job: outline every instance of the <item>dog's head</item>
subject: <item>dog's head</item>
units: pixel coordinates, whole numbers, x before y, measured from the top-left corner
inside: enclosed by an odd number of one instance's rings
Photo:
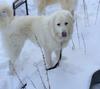
[[[11,8],[12,7],[7,6],[9,5],[4,4],[2,5],[0,5],[0,26],[1,28],[6,26],[12,21],[13,17],[13,12]]]
[[[70,12],[69,11],[61,10],[62,11],[55,12],[51,17],[49,27],[51,28],[50,31],[51,29],[51,34],[55,40],[59,41],[60,42],[66,41],[69,40],[73,31],[73,24],[74,20]]]

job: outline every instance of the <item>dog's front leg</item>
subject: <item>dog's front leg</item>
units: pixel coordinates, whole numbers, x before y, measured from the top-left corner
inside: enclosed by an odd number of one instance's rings
[[[56,57],[56,63],[60,63],[59,62],[61,59],[62,55],[62,51],[63,50],[59,49],[55,51]]]
[[[52,67],[53,66],[52,61],[51,57],[52,59],[51,55],[51,51],[47,49],[45,49],[45,53],[46,63],[47,69]]]
[[[56,60],[55,64],[48,68],[47,70],[55,69],[58,65],[59,67],[59,64],[61,60],[62,54],[62,50],[58,49],[60,50],[56,50],[55,52],[56,56]]]

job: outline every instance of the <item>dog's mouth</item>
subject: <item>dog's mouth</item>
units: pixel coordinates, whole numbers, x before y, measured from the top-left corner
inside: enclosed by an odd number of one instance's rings
[[[67,32],[63,32],[61,33],[56,33],[56,35],[60,41],[62,41],[66,40],[67,36],[68,36]]]

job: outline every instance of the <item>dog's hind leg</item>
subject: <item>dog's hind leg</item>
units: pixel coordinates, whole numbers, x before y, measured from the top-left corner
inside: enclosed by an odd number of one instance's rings
[[[46,63],[47,69],[51,68],[53,66],[52,62],[52,58],[51,53],[48,49],[45,49],[45,53]]]
[[[15,63],[19,56],[22,48],[24,44],[24,40],[19,40],[21,41],[15,40],[17,42],[13,42],[13,44],[11,40],[9,43],[9,45],[8,43],[6,47],[8,54],[8,55],[10,58],[9,62],[9,66],[10,74],[14,74],[15,72]],[[20,39],[21,39],[21,38],[20,37]]]
[[[20,54],[21,48],[15,48],[17,49],[10,50],[10,56],[9,54],[10,59],[9,62],[9,66],[10,74],[13,74],[11,75],[15,74],[15,68],[16,70],[15,63],[18,58]]]

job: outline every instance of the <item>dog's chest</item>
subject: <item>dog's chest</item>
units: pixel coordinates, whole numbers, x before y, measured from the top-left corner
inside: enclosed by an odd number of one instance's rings
[[[57,50],[60,46],[60,44],[50,37],[50,38],[45,41],[46,46],[52,51]]]

